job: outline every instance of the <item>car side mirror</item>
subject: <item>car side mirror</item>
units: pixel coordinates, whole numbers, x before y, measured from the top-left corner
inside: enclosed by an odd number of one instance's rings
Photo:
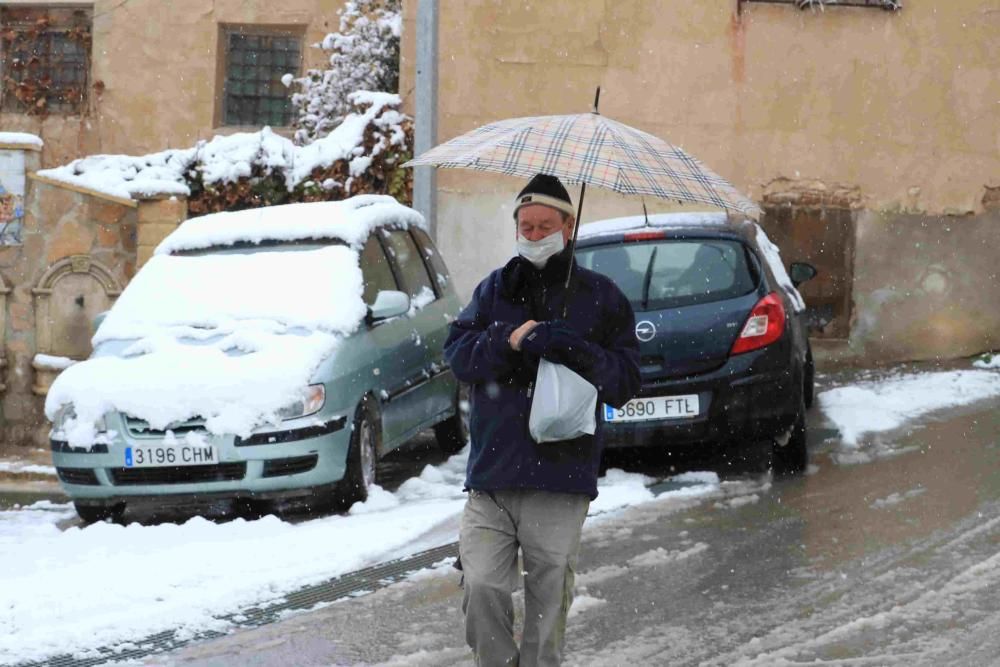
[[[378,292],[374,303],[368,307],[368,318],[370,322],[376,322],[406,314],[410,308],[410,297],[402,291],[387,290]]]
[[[793,284],[796,288],[803,283],[815,277],[818,272],[816,268],[809,263],[801,262],[793,262],[790,266],[789,276]]]

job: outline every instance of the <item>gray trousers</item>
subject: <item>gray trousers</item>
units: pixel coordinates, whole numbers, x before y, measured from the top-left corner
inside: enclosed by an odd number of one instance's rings
[[[469,495],[462,518],[460,533],[460,553],[464,577],[463,611],[465,615],[467,642],[475,654],[476,664],[485,667],[499,666],[546,667],[559,665],[562,657],[567,615],[571,602],[582,527],[590,502],[587,495],[528,490],[505,490],[489,493],[472,490]],[[525,595],[524,627],[520,650],[514,641],[514,616],[512,593],[517,585],[518,547],[522,552]]]

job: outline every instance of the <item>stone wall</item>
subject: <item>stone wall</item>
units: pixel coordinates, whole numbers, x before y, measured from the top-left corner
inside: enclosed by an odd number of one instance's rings
[[[7,302],[0,318],[0,333],[7,367],[3,369],[5,387],[0,404],[0,448],[16,446],[46,446],[48,426],[43,413],[44,397],[58,370],[35,359],[38,354],[79,360],[89,355],[94,316],[108,309],[140,266],[150,257],[155,246],[186,217],[186,200],[171,198],[140,201],[124,200],[66,187],[37,176],[30,177],[26,198],[22,246],[0,246],[0,302]]]

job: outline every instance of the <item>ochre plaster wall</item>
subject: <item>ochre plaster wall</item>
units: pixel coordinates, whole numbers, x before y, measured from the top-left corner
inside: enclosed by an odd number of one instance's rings
[[[223,89],[219,69],[220,49],[219,28],[221,24],[258,24],[297,28],[303,32],[303,70],[324,64],[323,52],[311,46],[339,26],[338,10],[344,5],[342,0],[144,0],[94,0],[91,83],[103,82],[103,91],[99,94],[91,88],[88,112],[81,116],[51,116],[45,119],[18,114],[0,113],[0,129],[36,133],[46,141],[42,156],[43,167],[56,166],[85,155],[100,153],[140,154],[193,145],[198,140],[242,128],[221,128],[216,126],[216,108]]]
[[[440,0],[439,138],[441,142],[489,121],[507,117],[588,111],[597,85],[602,86],[601,112],[682,146],[759,202],[764,194],[800,182],[857,190],[855,209],[871,212],[869,227],[859,230],[856,299],[862,316],[870,305],[863,295],[871,283],[893,277],[900,288],[911,275],[892,271],[892,245],[924,225],[952,224],[955,235],[977,229],[995,245],[998,232],[995,217],[978,217],[966,228],[964,216],[981,214],[987,187],[1000,185],[1000,9],[994,0],[905,1],[902,12],[840,7],[802,11],[787,5],[744,3],[738,13],[736,0],[693,2],[686,0],[582,0],[526,3],[497,0]],[[521,183],[515,179],[444,169],[439,175],[438,240],[466,295],[479,278],[511,254],[513,234],[509,203]],[[410,113],[413,109],[416,0],[405,1],[401,87]],[[589,190],[583,220],[642,212],[638,201]],[[890,357],[925,356],[931,348],[902,343],[878,348]],[[955,352],[987,344],[982,326],[975,335],[956,338]],[[984,247],[956,238],[949,251],[984,255]],[[882,254],[889,263],[877,279],[866,264]],[[651,212],[676,208],[672,204],[646,200]],[[961,253],[949,259],[957,271],[964,264]],[[892,232],[870,233],[889,219]],[[857,324],[853,333],[867,336],[874,331]],[[949,343],[940,341],[933,349],[944,353]],[[954,303],[972,304],[963,296]]]

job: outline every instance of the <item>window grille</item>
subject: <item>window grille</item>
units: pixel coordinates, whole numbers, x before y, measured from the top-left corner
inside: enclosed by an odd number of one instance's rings
[[[90,62],[91,38],[91,10],[30,7],[5,7],[0,10],[0,36],[2,40],[2,109],[7,111],[36,114],[79,114],[85,109]]]
[[[865,7],[896,11],[902,9],[902,0],[738,0],[739,4],[758,3],[794,5],[800,9],[835,7]]]
[[[298,73],[300,64],[301,39],[297,36],[286,33],[275,33],[247,32],[242,29],[230,29],[226,34],[225,90],[222,116],[224,125],[233,126],[290,126],[292,110],[289,91],[280,80],[285,73]]]

